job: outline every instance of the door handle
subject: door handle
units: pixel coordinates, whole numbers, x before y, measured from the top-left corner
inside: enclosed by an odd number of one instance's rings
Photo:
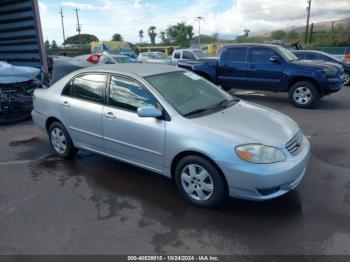
[[[62,104],[64,107],[69,108],[70,106],[68,102],[69,101],[64,101]]]
[[[114,112],[107,112],[109,113],[105,113],[104,116],[108,119],[113,119],[117,117],[112,113]]]

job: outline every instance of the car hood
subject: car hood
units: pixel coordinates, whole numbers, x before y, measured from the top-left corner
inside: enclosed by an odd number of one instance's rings
[[[341,69],[342,67],[342,66],[336,63],[329,62],[318,60],[296,60],[291,62],[292,64],[310,68],[315,69],[320,69],[336,67],[336,68]]]
[[[34,79],[40,72],[40,69],[32,67],[18,66],[14,66],[10,64],[1,61],[0,66],[0,84],[8,84],[13,83],[22,82]]]
[[[285,115],[271,109],[246,102],[240,101],[239,103],[219,112],[205,116],[192,119],[195,123],[210,129],[220,132],[238,139],[237,142],[242,143],[261,143],[266,145],[278,147],[282,146],[286,143],[298,132],[299,128],[297,124],[290,118]]]

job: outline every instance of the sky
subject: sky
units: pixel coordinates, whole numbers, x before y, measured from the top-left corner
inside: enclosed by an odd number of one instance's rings
[[[219,35],[242,35],[245,28],[253,32],[269,31],[294,26],[303,26],[306,22],[306,14],[307,0],[171,0],[85,0],[65,1],[39,0],[39,6],[44,38],[49,41],[56,40],[60,45],[63,41],[60,13],[61,6],[63,11],[66,37],[75,35],[77,23],[74,9],[78,7],[82,33],[88,33],[96,35],[101,40],[111,40],[113,33],[120,33],[126,41],[136,43],[140,41],[138,34],[140,28],[145,32],[143,42],[149,42],[147,31],[148,27],[152,25],[156,26],[158,34],[156,42],[160,41],[160,32],[165,30],[168,26],[181,22],[185,22],[194,26],[194,33],[198,35],[198,24],[194,17],[203,16],[205,21],[201,21],[201,34],[208,34],[219,33]],[[312,0],[310,22],[316,22],[334,20],[350,16],[350,0]]]

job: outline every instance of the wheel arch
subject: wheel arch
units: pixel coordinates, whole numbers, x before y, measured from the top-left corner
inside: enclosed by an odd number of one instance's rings
[[[48,134],[50,126],[50,125],[55,122],[58,122],[63,125],[62,121],[61,121],[57,118],[52,116],[48,118],[45,123],[45,127]]]
[[[296,76],[298,77],[293,77],[291,81],[289,82],[288,89],[287,91],[289,92],[291,90],[292,86],[298,82],[305,81],[311,82],[322,96],[323,92],[319,85],[317,81],[311,77],[301,76]]]
[[[230,192],[229,191],[228,183],[227,182],[226,178],[223,173],[220,167],[208,156],[200,152],[191,150],[187,150],[179,153],[174,157],[171,163],[171,167],[170,170],[171,174],[171,178],[174,180],[176,166],[180,160],[187,156],[198,156],[203,158],[209,161],[218,171],[224,182],[225,186],[226,193]]]

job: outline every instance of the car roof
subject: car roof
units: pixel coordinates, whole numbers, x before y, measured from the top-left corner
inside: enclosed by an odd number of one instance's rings
[[[282,46],[274,44],[258,43],[236,43],[238,44],[233,44],[225,46],[225,48],[235,47],[239,46],[246,47],[269,47],[271,48],[282,47]]]
[[[330,55],[328,53],[316,50],[296,50],[294,51],[293,49],[293,53],[315,53],[322,54],[326,54]]]
[[[128,74],[132,74],[137,75],[143,77],[160,74],[180,71],[184,71],[184,69],[174,66],[158,64],[148,64],[136,63],[133,63],[129,64],[118,64],[104,65],[86,68],[80,70],[79,69],[80,73],[85,72],[93,72],[91,71],[100,72],[102,71],[114,73]]]

